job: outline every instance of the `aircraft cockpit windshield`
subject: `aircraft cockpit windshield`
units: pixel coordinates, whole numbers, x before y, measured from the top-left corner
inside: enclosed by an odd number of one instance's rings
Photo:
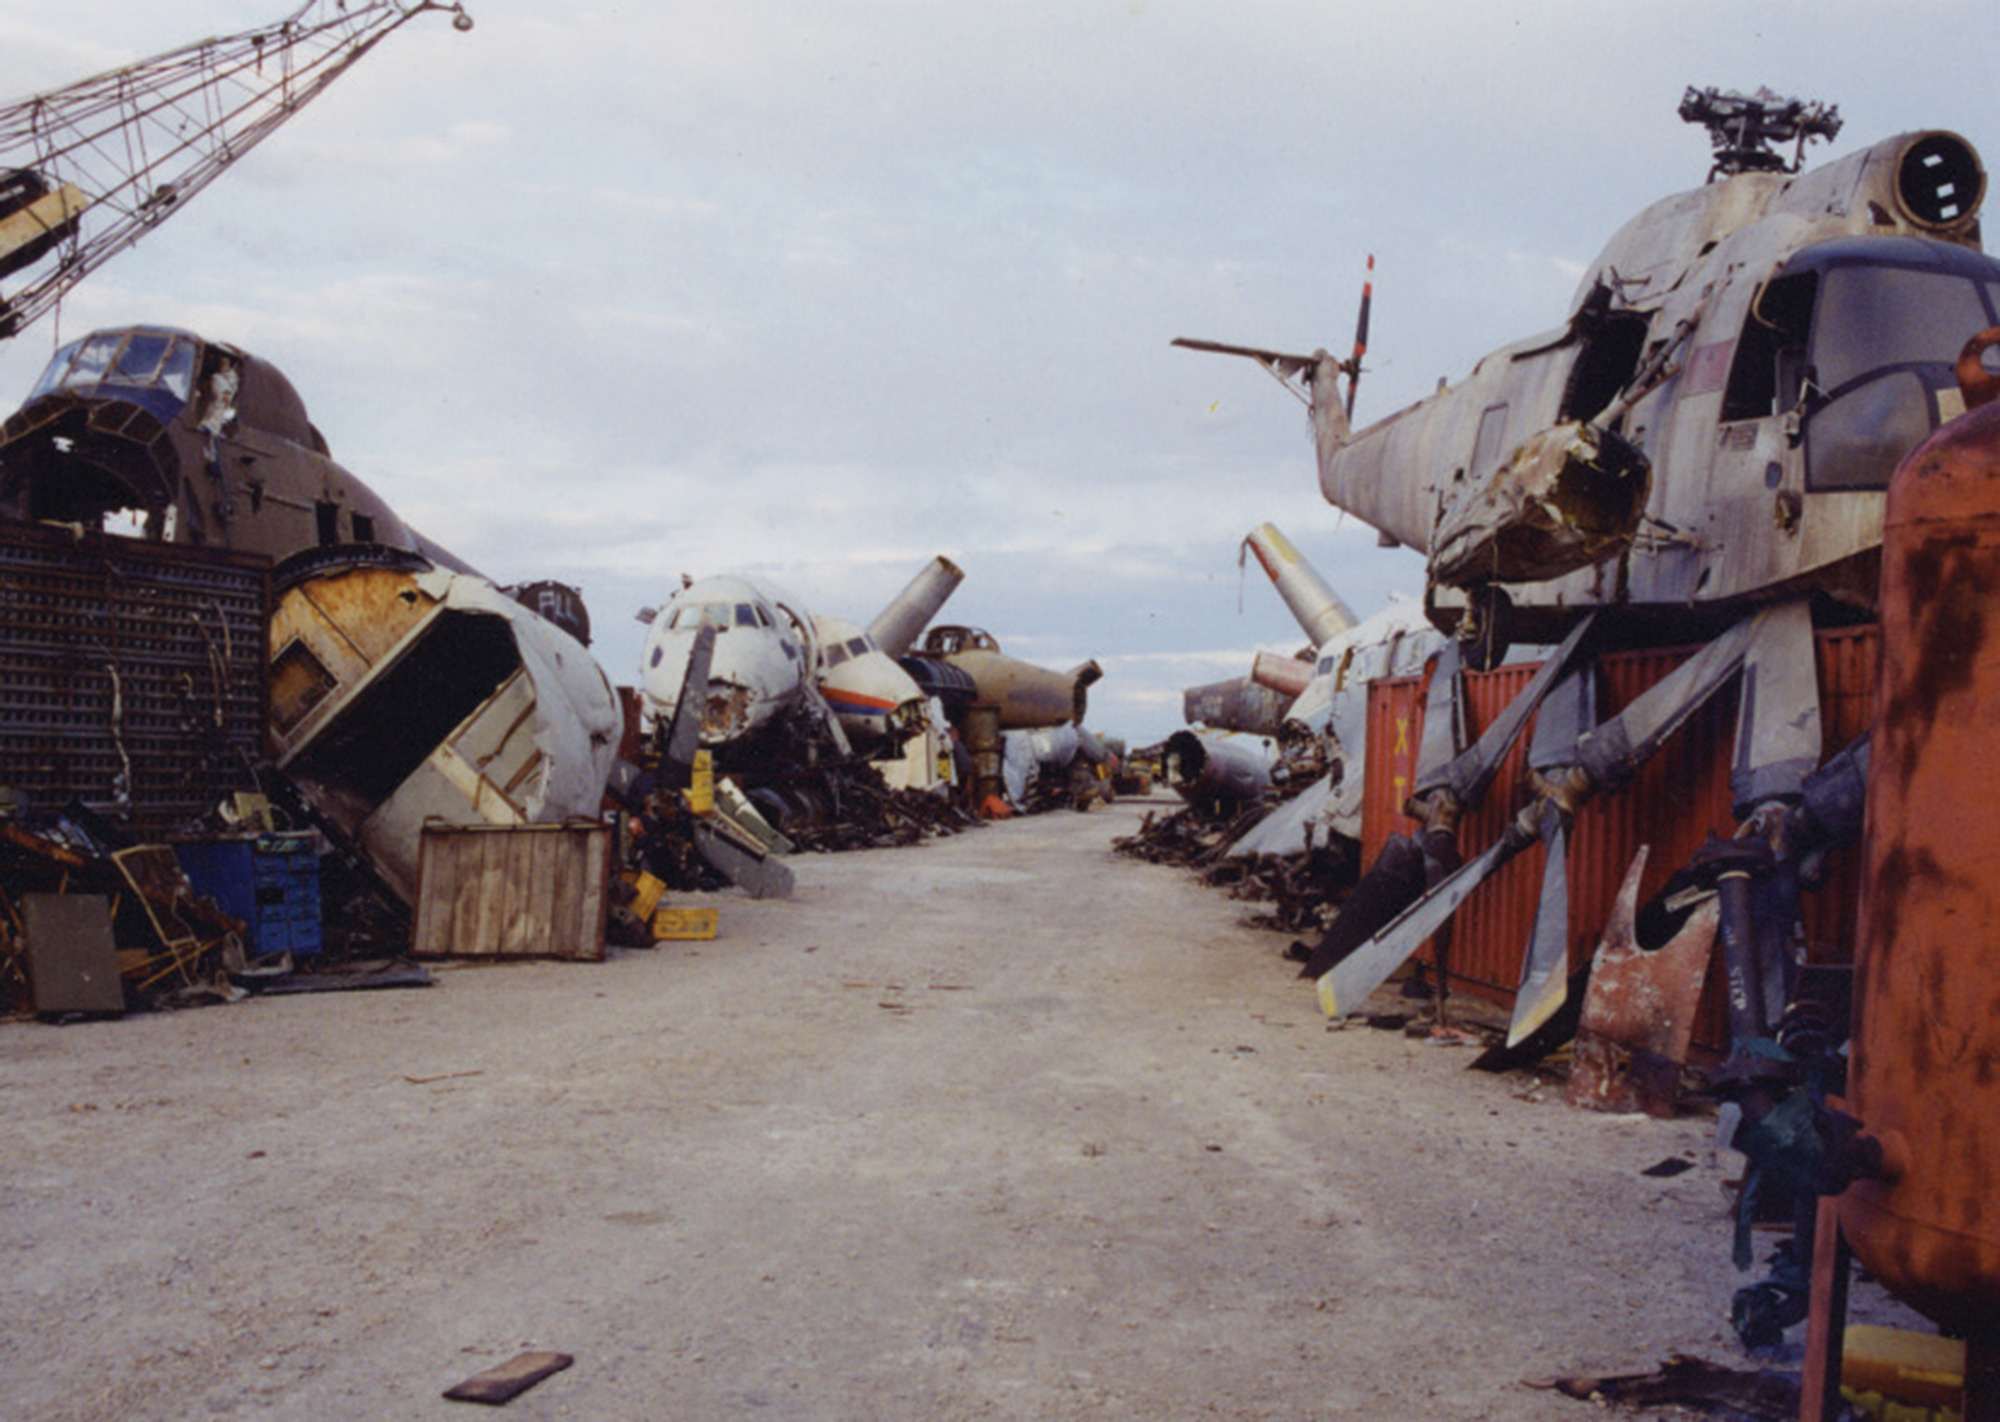
[[[99,332],[60,349],[38,379],[30,399],[59,390],[88,390],[102,394],[104,387],[124,387],[133,392],[160,392],[171,397],[177,407],[185,404],[192,394],[197,358],[197,342],[185,336],[157,329]]]
[[[864,634],[842,642],[829,644],[825,649],[824,660],[828,668],[836,667],[851,659],[879,650],[872,638]]]
[[[1804,417],[1807,488],[1822,491],[1884,488],[1900,457],[1956,411],[1940,405],[1939,394],[1955,390],[1954,362],[1968,338],[2000,322],[2000,262],[1973,250],[1919,239],[1837,239],[1804,249],[1764,286],[1747,317],[1729,379],[1722,415],[1725,422],[1798,412]]]
[[[772,628],[774,624],[769,614],[760,606],[750,603],[709,602],[682,606],[676,610],[669,624],[671,630],[695,631],[704,626],[713,626],[719,633],[728,631],[732,627],[755,628]]]

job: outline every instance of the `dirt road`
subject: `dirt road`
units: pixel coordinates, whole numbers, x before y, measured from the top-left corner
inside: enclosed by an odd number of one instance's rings
[[[1649,1368],[1677,1349],[1730,1360],[1726,1206],[1708,1124],[1577,1113],[1528,1077],[1466,1073],[1468,1053],[1362,1027],[1330,1031],[1269,933],[1241,926],[1242,908],[1180,872],[1112,856],[1145,807],[1131,802],[1087,815],[1053,813],[903,850],[795,860],[799,893],[786,903],[719,896],[720,937],[586,964],[445,968],[432,989],[284,998],[75,1027],[0,1025],[0,1412],[10,1418],[466,1418],[442,1389],[527,1347],[568,1351],[576,1364],[508,1405],[515,1418],[1272,1418],[1587,1419],[1595,1409],[1521,1382],[1561,1371]],[[1666,1180],[1639,1173],[1669,1156],[1696,1167]]]

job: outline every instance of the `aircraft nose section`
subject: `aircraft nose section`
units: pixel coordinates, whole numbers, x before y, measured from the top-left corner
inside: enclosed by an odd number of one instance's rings
[[[136,401],[58,392],[33,400],[0,425],[0,511],[21,518],[89,522],[120,508],[138,508],[157,513],[175,503],[182,471],[167,422]]]

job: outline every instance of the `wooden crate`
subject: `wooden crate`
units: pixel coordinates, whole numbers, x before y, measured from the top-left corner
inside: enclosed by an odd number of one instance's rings
[[[421,836],[418,888],[412,951],[418,957],[524,957],[598,961],[604,958],[611,827],[595,820],[551,825],[426,825]]]

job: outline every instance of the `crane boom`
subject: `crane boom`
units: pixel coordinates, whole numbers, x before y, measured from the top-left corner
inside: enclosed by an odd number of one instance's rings
[[[326,88],[386,36],[422,12],[449,12],[458,30],[472,27],[462,4],[431,0],[309,0],[274,24],[194,44],[0,107],[0,277],[29,271],[26,284],[0,303],[0,339],[16,334],[53,307],[72,286],[158,224]]]

